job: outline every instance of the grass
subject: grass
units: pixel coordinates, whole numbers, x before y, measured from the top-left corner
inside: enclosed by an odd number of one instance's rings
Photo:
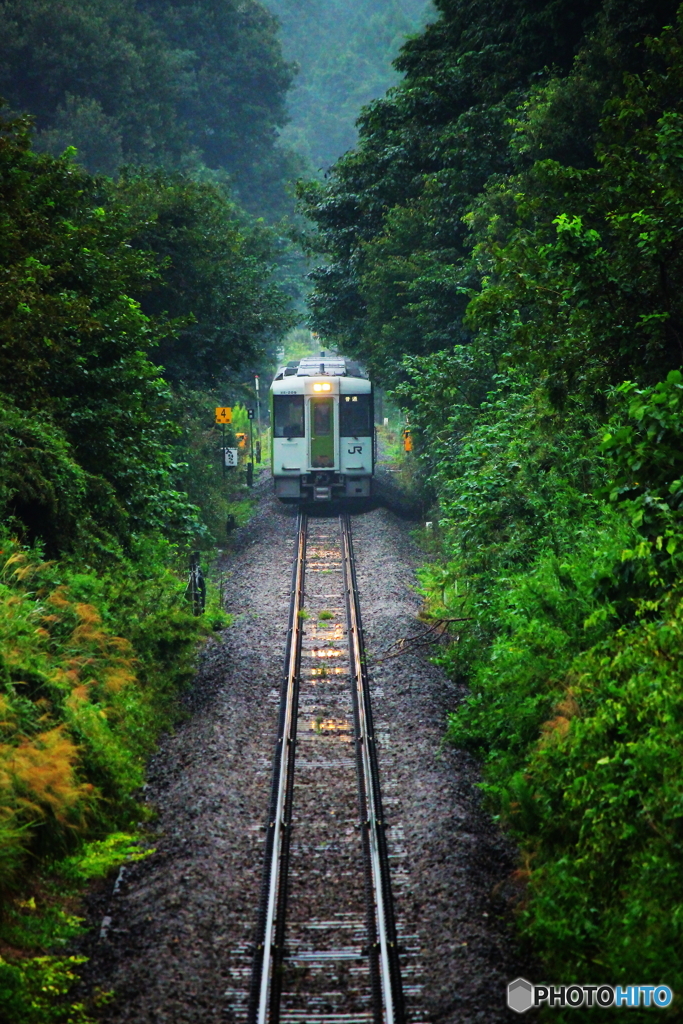
[[[208,634],[212,623],[230,620],[211,604],[209,616],[194,618],[184,598],[185,579],[172,570],[176,552],[163,542],[146,541],[135,562],[122,560],[98,572],[86,566],[43,561],[38,553],[0,533],[0,891],[4,908],[0,924],[0,1005],[3,1024],[87,1024],[92,1008],[69,1001],[68,994],[82,958],[64,955],[65,946],[82,930],[77,895],[91,878],[102,877],[121,863],[145,855],[131,830],[147,813],[137,800],[146,764],[161,729],[168,728],[178,716],[178,695],[193,677],[199,638]]]
[[[219,589],[208,577],[206,613],[195,618],[184,596],[187,579],[187,557],[158,535],[133,538],[129,556],[113,552],[96,568],[74,561],[48,562],[0,529],[0,898],[0,1019],[3,1024],[93,1024],[111,994],[95,991],[86,1003],[68,996],[85,957],[69,955],[69,944],[84,931],[80,894],[96,879],[106,878],[122,864],[151,855],[135,828],[150,815],[137,798],[158,734],[179,719],[179,695],[192,679],[200,640],[233,620],[222,610]],[[241,491],[220,505],[215,519],[220,525],[227,510],[242,526],[253,512],[254,497]],[[207,549],[201,554],[204,572],[217,554]]]
[[[78,967],[88,959],[83,956],[65,955],[66,946],[85,931],[84,918],[80,915],[82,890],[85,883],[111,874],[124,863],[142,859],[154,853],[153,849],[145,848],[143,839],[137,834],[116,832],[103,839],[86,842],[78,852],[46,866],[30,877],[30,893],[5,897],[0,928],[0,945],[4,953],[0,958],[0,1002],[3,1024],[94,1024],[98,1009],[112,999],[112,993],[96,990],[87,1002],[74,1002],[68,998],[69,991],[78,977]]]

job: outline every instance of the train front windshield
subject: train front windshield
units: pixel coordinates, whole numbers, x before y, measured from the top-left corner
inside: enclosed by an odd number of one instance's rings
[[[343,395],[340,399],[340,437],[363,437],[372,436],[373,431],[372,416],[372,396],[368,394],[360,394],[356,395]]]
[[[274,424],[274,436],[279,438],[296,437],[304,437],[305,433],[304,426],[304,396],[274,395],[273,400]]]

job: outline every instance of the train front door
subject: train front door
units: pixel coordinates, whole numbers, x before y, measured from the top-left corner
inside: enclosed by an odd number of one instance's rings
[[[334,468],[334,401],[332,397],[316,398],[310,399],[310,420],[311,424],[310,439],[310,447],[311,467],[317,469],[329,469]]]

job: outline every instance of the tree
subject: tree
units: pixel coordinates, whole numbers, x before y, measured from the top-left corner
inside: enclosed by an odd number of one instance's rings
[[[286,54],[297,62],[299,71],[289,97],[291,122],[284,130],[285,139],[306,155],[313,169],[325,169],[354,145],[356,138],[355,122],[361,107],[384,93],[399,81],[399,75],[390,65],[405,37],[419,28],[432,7],[424,0],[357,0],[352,4],[339,0],[270,0],[269,7],[281,21],[283,47]]]
[[[90,172],[115,174],[122,163],[204,173],[216,170],[236,187],[245,206],[275,218],[287,208],[283,182],[301,168],[295,158],[277,146],[277,131],[286,121],[285,96],[295,69],[282,58],[275,19],[257,0],[202,0],[196,3],[170,3],[165,0],[17,0],[0,2],[0,27],[3,37],[3,60],[0,70],[0,90],[15,111],[35,115],[38,147],[57,155],[69,144],[78,147],[80,161]]]
[[[167,329],[146,316],[130,294],[154,280],[156,273],[151,257],[131,248],[129,225],[121,207],[108,203],[105,183],[82,172],[67,156],[57,159],[30,150],[30,124],[24,119],[0,122],[0,203],[2,211],[0,257],[3,287],[0,299],[0,399],[5,406],[4,420],[17,441],[4,450],[4,487],[10,510],[22,516],[31,536],[41,536],[56,549],[73,547],[79,531],[106,544],[108,536],[126,544],[134,532],[155,528],[173,531],[192,529],[193,511],[174,487],[171,441],[175,430],[171,419],[168,386],[146,354],[163,338]],[[77,481],[73,502],[82,492],[84,515],[69,518],[73,528],[60,533],[67,496],[50,499],[49,491],[71,476]],[[34,480],[38,479],[31,465],[43,465],[44,491],[16,488],[23,469]],[[44,443],[26,439],[39,436],[38,423],[44,423]]]
[[[0,22],[4,53],[0,76],[0,90],[15,111],[35,115],[39,142],[45,149],[80,142],[84,144],[83,161],[90,171],[112,171],[112,155],[134,163],[160,163],[181,159],[184,139],[177,115],[187,57],[171,48],[150,19],[137,11],[132,0],[63,0],[5,0],[0,6]],[[86,131],[96,119],[100,150],[94,149]]]
[[[651,385],[683,363],[683,307],[680,296],[683,273],[683,190],[680,183],[683,154],[683,22],[643,46],[651,65],[643,74],[627,76],[623,96],[612,98],[602,119],[596,166],[579,170],[551,161],[538,162],[527,175],[510,183],[508,198],[512,227],[504,241],[497,237],[496,212],[483,201],[479,214],[483,221],[477,257],[485,281],[481,293],[474,298],[467,313],[470,326],[483,332],[513,359],[544,379],[556,403],[574,390],[598,396],[627,378]]]
[[[158,322],[167,317],[178,322],[177,328],[161,339],[155,356],[162,363],[167,380],[196,387],[211,387],[271,350],[294,322],[287,296],[275,282],[272,268],[277,255],[273,233],[264,227],[248,222],[220,188],[160,172],[126,172],[112,192],[114,203],[125,207],[132,226],[132,240],[137,249],[149,255],[157,268],[157,277],[138,294],[143,311]]]
[[[594,138],[605,98],[620,86],[624,71],[640,68],[644,56],[636,46],[648,30],[656,30],[676,11],[672,2],[606,0],[597,10],[592,3],[536,3],[529,0],[499,0],[493,3],[440,0],[440,18],[405,45],[395,65],[406,77],[386,98],[367,107],[361,116],[359,146],[335,165],[326,184],[300,187],[301,202],[319,231],[319,245],[328,262],[314,274],[315,290],[311,301],[314,326],[354,353],[363,353],[381,379],[396,381],[400,359],[407,353],[424,354],[471,339],[471,330],[463,320],[469,292],[478,285],[478,274],[470,259],[472,238],[463,219],[487,188],[529,168],[537,149],[553,136],[555,114],[572,109],[571,96],[582,97],[581,116],[574,122],[565,116],[560,133],[563,150],[574,147],[584,165],[593,162]],[[525,106],[534,129],[520,139],[520,112]],[[572,80],[563,94],[556,82]],[[545,81],[554,91],[533,90]]]

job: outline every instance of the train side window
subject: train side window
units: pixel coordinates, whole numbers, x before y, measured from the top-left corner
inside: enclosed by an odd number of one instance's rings
[[[373,432],[372,425],[372,394],[360,394],[356,395],[340,395],[340,437],[363,437],[372,436]]]
[[[274,426],[274,436],[279,438],[288,437],[305,437],[304,420],[304,395],[299,396],[281,395],[273,395]]]

